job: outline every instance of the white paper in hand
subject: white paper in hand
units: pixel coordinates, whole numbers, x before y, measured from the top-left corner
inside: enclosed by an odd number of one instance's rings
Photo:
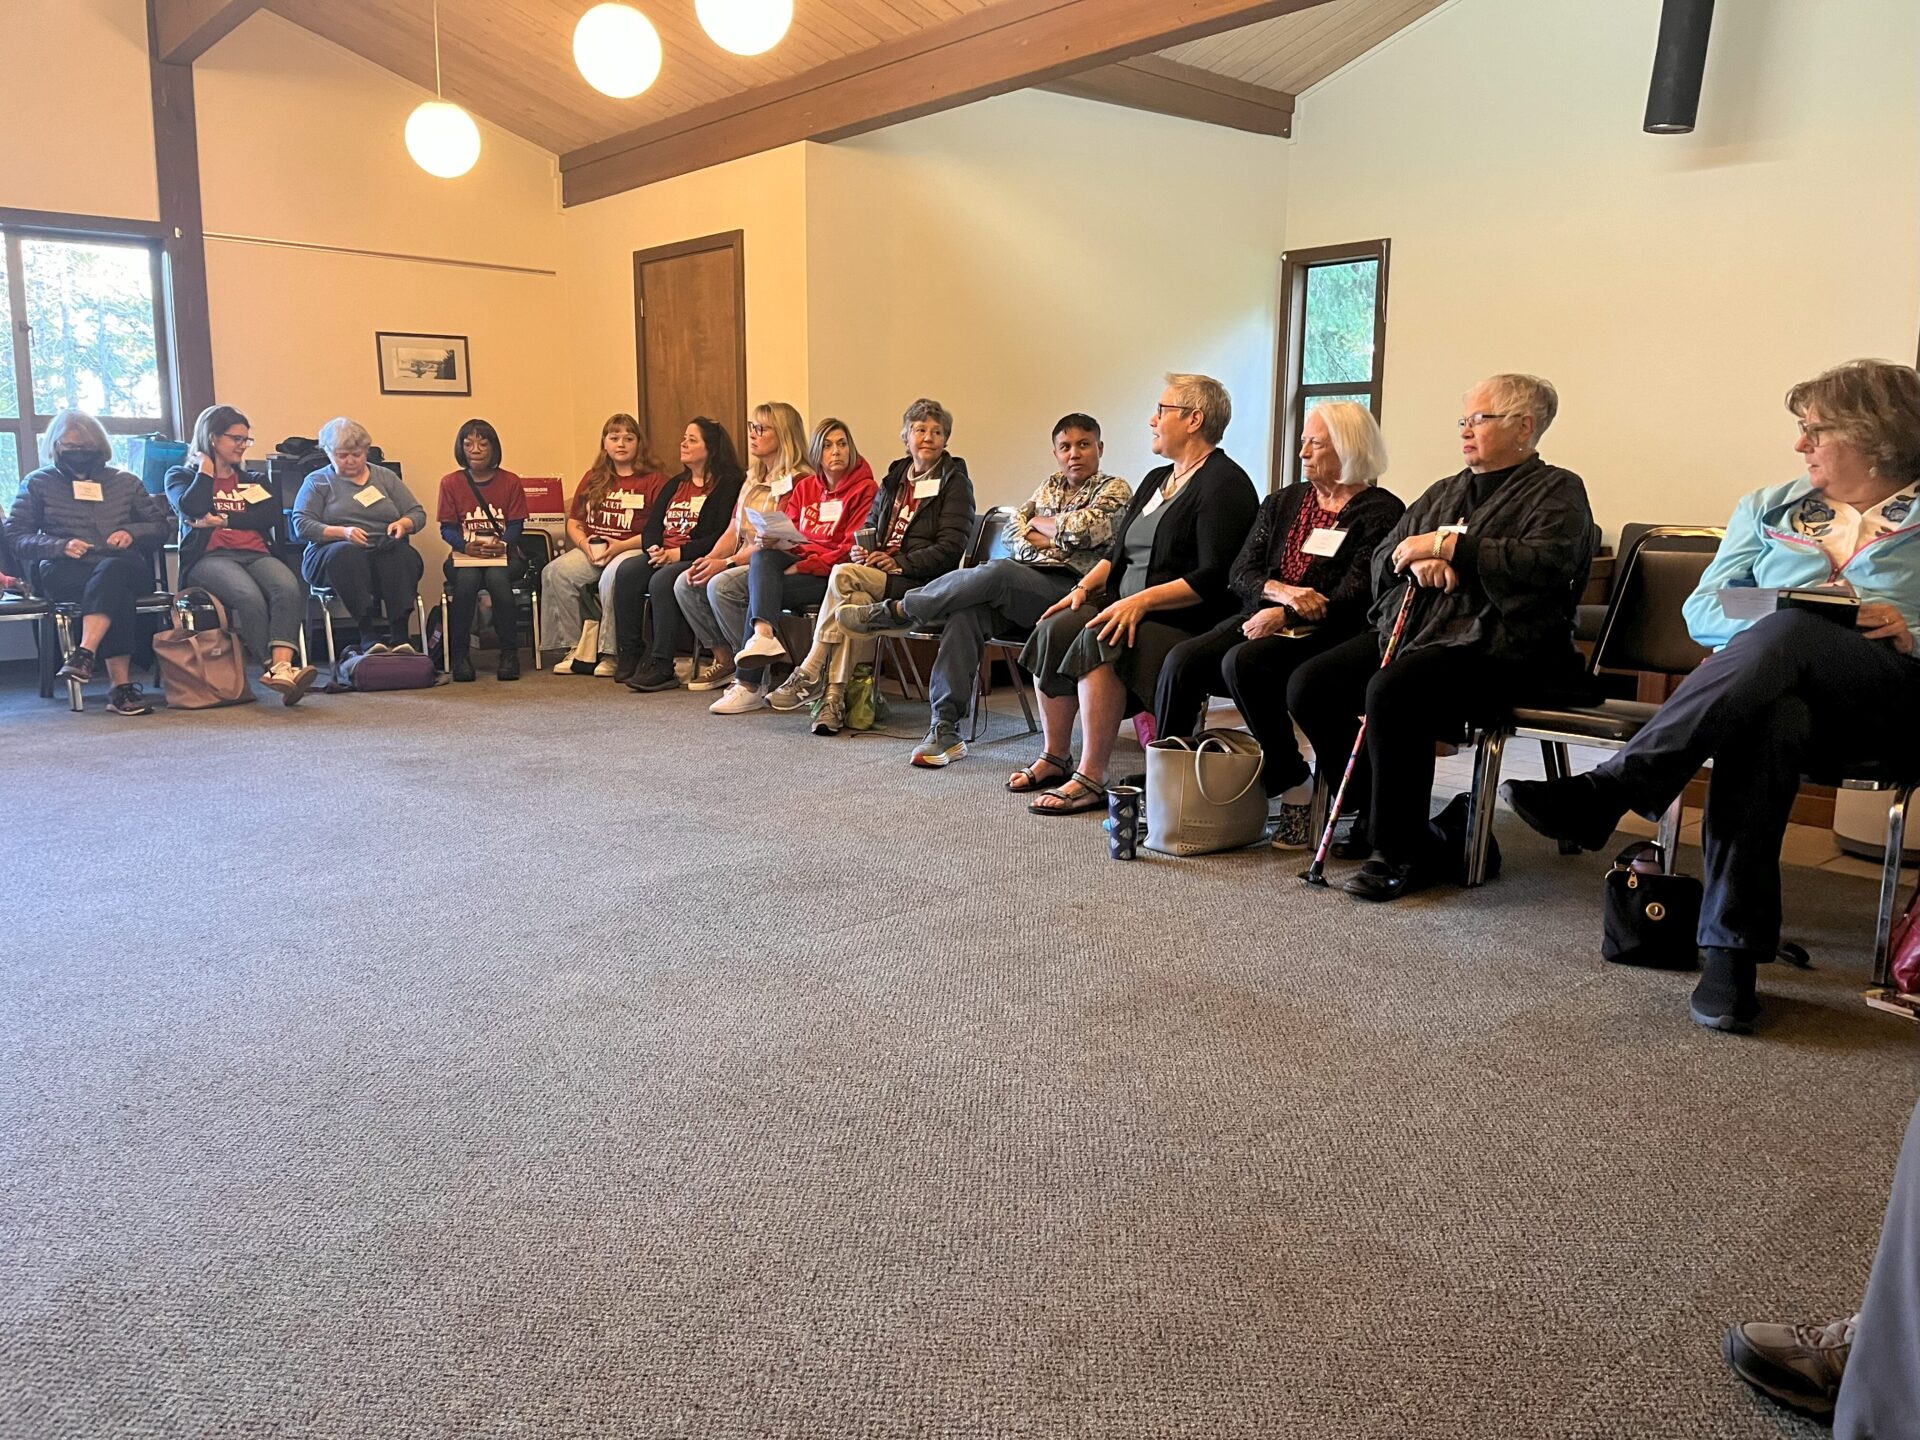
[[[776,549],[789,549],[804,542],[806,537],[783,511],[748,510],[745,514],[755,530],[761,544]]]

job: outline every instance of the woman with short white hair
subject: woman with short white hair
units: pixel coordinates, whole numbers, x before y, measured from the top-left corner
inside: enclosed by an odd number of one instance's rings
[[[352,616],[365,645],[373,637],[375,608],[385,605],[385,642],[396,647],[406,642],[425,564],[409,538],[427,524],[425,510],[392,469],[368,461],[371,438],[365,427],[343,415],[322,426],[317,440],[332,463],[308,475],[297,496],[293,526],[294,538],[307,545],[300,570],[308,585],[330,589]]]
[[[1289,682],[1288,704],[1324,764],[1344,764],[1366,715],[1364,766],[1354,772],[1366,824],[1357,821],[1350,847],[1370,856],[1343,888],[1357,898],[1385,902],[1461,872],[1462,857],[1429,821],[1436,741],[1457,738],[1464,726],[1502,715],[1514,704],[1563,699],[1586,688],[1573,637],[1574,610],[1591,562],[1597,534],[1581,477],[1540,458],[1538,444],[1557,413],[1557,394],[1547,381],[1527,375],[1501,373],[1467,391],[1458,428],[1465,469],[1432,485],[1410,506],[1373,555],[1374,627],[1299,666]],[[1405,623],[1391,662],[1382,667],[1382,654],[1404,611]]]
[[[1378,424],[1365,406],[1334,401],[1312,409],[1305,418],[1299,456],[1302,483],[1288,486],[1265,499],[1228,578],[1242,608],[1209,631],[1174,646],[1161,669],[1155,703],[1155,730],[1161,736],[1190,734],[1204,719],[1209,696],[1228,693],[1263,751],[1263,785],[1270,799],[1306,785],[1311,773],[1299,749],[1285,696],[1288,680],[1299,665],[1363,630],[1371,602],[1371,554],[1405,511],[1404,502],[1376,485],[1388,459]],[[1274,844],[1280,848],[1305,848],[1309,796],[1294,793],[1283,804]]]
[[[137,477],[111,466],[111,441],[97,418],[69,409],[54,415],[42,443],[43,466],[23,479],[7,521],[8,538],[43,597],[80,606],[82,636],[59,671],[60,678],[85,684],[92,678],[96,658],[105,662],[111,681],[108,709],[122,715],[148,714],[152,707],[129,675],[137,601],[154,590],[153,554],[164,544],[171,529],[166,503],[147,494]]]

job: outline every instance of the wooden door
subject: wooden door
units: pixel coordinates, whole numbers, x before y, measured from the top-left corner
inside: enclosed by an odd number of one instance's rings
[[[688,420],[701,414],[723,423],[743,458],[745,453],[744,236],[740,230],[635,252],[634,264],[640,419],[650,446],[669,475],[677,469],[677,446]]]

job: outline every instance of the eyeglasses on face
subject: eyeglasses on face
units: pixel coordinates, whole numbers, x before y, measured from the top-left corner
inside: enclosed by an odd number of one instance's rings
[[[747,428],[749,435],[759,435],[772,432],[773,428],[771,424],[756,422],[749,422]]]
[[[249,433],[242,432],[225,432],[219,438],[243,448],[251,448],[255,442]]]
[[[1826,442],[1827,437],[1836,433],[1837,427],[1832,425],[1815,423],[1811,425],[1802,419],[1796,419],[1797,432],[1815,447]]]
[[[1477,429],[1491,422],[1517,418],[1516,412],[1500,413],[1476,412],[1470,415],[1462,417],[1457,421],[1457,426],[1460,431],[1464,432],[1470,429]]]
[[[1190,413],[1197,407],[1161,402],[1156,406],[1156,415],[1171,411],[1178,413]]]

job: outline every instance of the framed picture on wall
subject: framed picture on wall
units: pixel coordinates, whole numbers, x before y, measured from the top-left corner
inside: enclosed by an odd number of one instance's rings
[[[468,339],[464,336],[376,332],[381,393],[466,396],[472,394],[468,355]]]

